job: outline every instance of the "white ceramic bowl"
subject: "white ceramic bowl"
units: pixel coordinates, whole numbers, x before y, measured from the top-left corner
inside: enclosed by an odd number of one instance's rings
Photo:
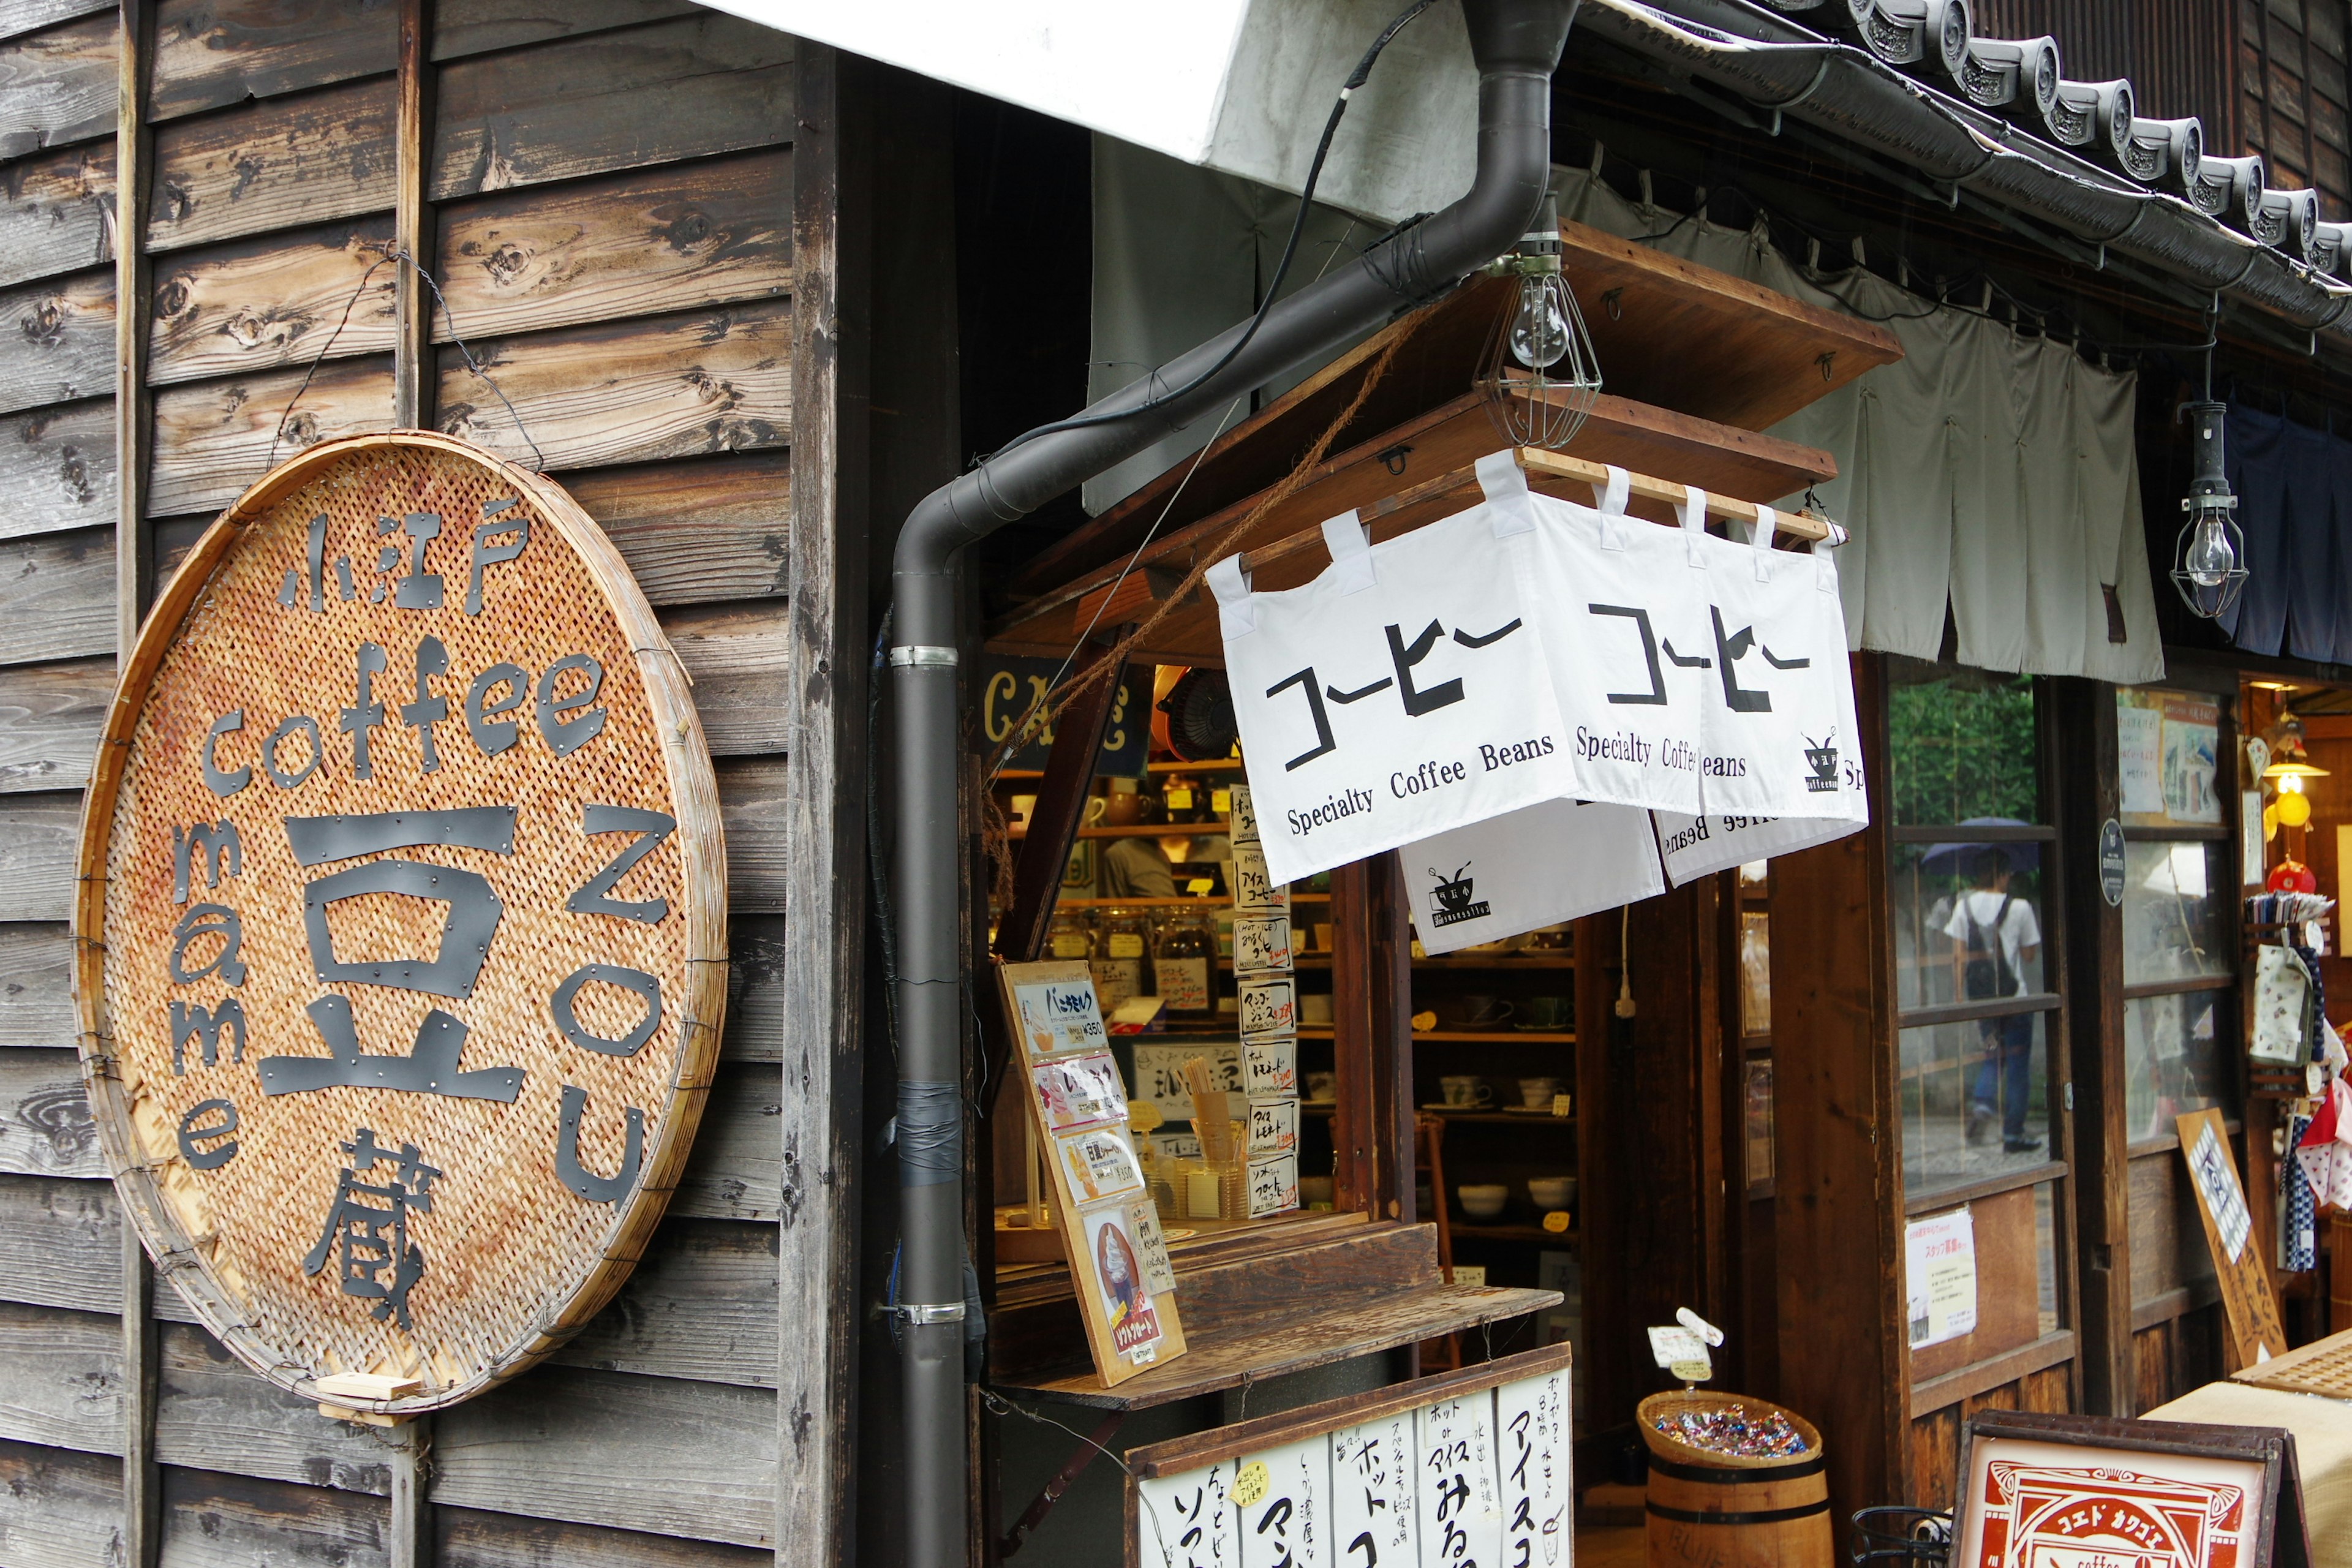
[[[1508,1187],[1501,1184],[1463,1184],[1457,1188],[1457,1196],[1465,1214],[1476,1219],[1492,1219],[1502,1213],[1508,1197]]]
[[[1538,1208],[1549,1212],[1566,1208],[1573,1202],[1578,1187],[1578,1178],[1571,1176],[1530,1178],[1528,1184],[1530,1197]]]

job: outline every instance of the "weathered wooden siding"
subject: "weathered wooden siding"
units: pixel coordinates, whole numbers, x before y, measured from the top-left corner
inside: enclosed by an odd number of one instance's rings
[[[124,1515],[124,1433],[149,1430],[161,1477],[159,1560],[176,1565],[442,1563],[443,1568],[765,1563],[786,1514],[784,1561],[811,1562],[793,1484],[780,1473],[779,1220],[841,1173],[786,1150],[787,823],[795,487],[810,461],[797,450],[795,230],[813,208],[795,181],[799,60],[793,39],[677,0],[438,0],[429,49],[436,110],[415,166],[429,216],[422,250],[444,286],[422,381],[425,421],[552,470],[612,531],[688,668],[719,769],[730,853],[734,957],[724,1061],[683,1187],[625,1293],[548,1366],[435,1421],[423,1515],[401,1518],[395,1442],[328,1419],[244,1373],[163,1283],[155,1287],[152,1426],[127,1367],[121,1223],[79,1088],[67,962],[71,841],[117,656],[116,239],[119,15],[94,0],[0,0],[0,1560],[14,1568],[143,1568]],[[394,401],[400,0],[156,0],[144,110],[153,138],[142,236],[150,283],[139,314],[151,461],[131,486],[158,577],[168,577],[214,513],[281,456],[330,434],[389,427]]]

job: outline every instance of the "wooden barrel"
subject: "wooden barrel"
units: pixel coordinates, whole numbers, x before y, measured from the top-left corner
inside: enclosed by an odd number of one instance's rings
[[[1834,1550],[1822,1446],[1818,1431],[1801,1417],[1765,1401],[1732,1394],[1694,1390],[1654,1394],[1638,1406],[1638,1425],[1650,1451],[1646,1501],[1648,1568],[1831,1568]],[[1786,1459],[1755,1458],[1716,1453],[1690,1446],[1657,1429],[1655,1419],[1684,1406],[1739,1407],[1752,1416],[1779,1412],[1808,1440],[1803,1455]]]

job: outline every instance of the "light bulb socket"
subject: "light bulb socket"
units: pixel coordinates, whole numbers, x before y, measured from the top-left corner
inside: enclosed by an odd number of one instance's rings
[[[2201,619],[2220,619],[2234,606],[2248,578],[2245,541],[2233,518],[2238,500],[2229,486],[2224,463],[2226,405],[2219,401],[2201,400],[2186,403],[2182,411],[2189,425],[2192,447],[2192,476],[2189,493],[2180,503],[2189,519],[2178,537],[2170,577],[2187,609]],[[2216,574],[2204,561],[2194,573],[2189,568],[2189,558],[2200,533],[2218,526],[2228,546],[2228,568]]]

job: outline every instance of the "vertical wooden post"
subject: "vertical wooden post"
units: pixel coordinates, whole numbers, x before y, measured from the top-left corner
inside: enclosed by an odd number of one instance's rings
[[[386,1548],[386,1568],[429,1568],[434,1557],[431,1521],[427,1501],[434,1418],[428,1413],[395,1428],[391,1468]]]
[[[428,192],[435,106],[435,73],[431,62],[434,0],[400,0],[395,139],[395,244],[415,264],[395,263],[394,427],[421,428],[433,421],[436,391],[432,342],[433,296],[418,271],[436,264],[436,235]]]
[[[1888,783],[1881,659],[1864,654],[1854,658],[1855,688],[1874,821],[1862,833],[1774,860],[1770,963],[1776,1053],[1778,1294],[1780,1397],[1824,1430],[1833,1518],[1875,1503],[1904,1500],[1909,1395],[1902,1273],[1903,1196],[1896,1080],[1896,1013],[1887,868]]]
[[[154,30],[152,0],[119,0],[117,160],[118,179],[114,232],[117,356],[115,392],[118,511],[115,540],[118,668],[128,662],[153,584],[152,536],[144,515],[151,437],[145,378],[152,298],[144,243],[152,167],[152,137],[144,105]],[[159,1340],[153,1311],[154,1275],[132,1220],[118,1202],[122,1282],[121,1308],[123,1526],[121,1559],[126,1568],[152,1568],[159,1561],[162,1538],[161,1474],[154,1458],[154,1426],[159,1375]]]
[[[865,848],[867,563],[864,252],[854,58],[804,40],[797,56],[793,160],[793,463],[789,556],[789,635],[793,680],[788,710],[785,992],[795,999],[784,1020],[782,1144],[783,1223],[779,1236],[779,1458],[774,1536],[777,1562],[830,1566],[846,1561],[855,1500],[853,1426],[860,1313],[854,1300],[866,886]]]
[[[2136,1413],[2137,1373],[2132,1325],[2121,914],[2104,899],[2097,855],[2100,826],[2119,816],[2118,744],[2113,686],[2086,680],[2060,679],[2050,683],[2053,728],[2066,739],[2054,790],[2063,890],[2070,918],[2064,922],[2071,1021],[2063,1082],[2071,1082],[2074,1093],[2072,1180],[2078,1251],[2080,1356],[2085,1408],[2092,1413],[2127,1416]]]
[[[1342,1089],[1334,1124],[1338,1206],[1363,1211],[1377,1219],[1415,1221],[1415,1142],[1411,1013],[1409,916],[1393,855],[1381,855],[1334,869],[1331,878],[1335,1063]]]

